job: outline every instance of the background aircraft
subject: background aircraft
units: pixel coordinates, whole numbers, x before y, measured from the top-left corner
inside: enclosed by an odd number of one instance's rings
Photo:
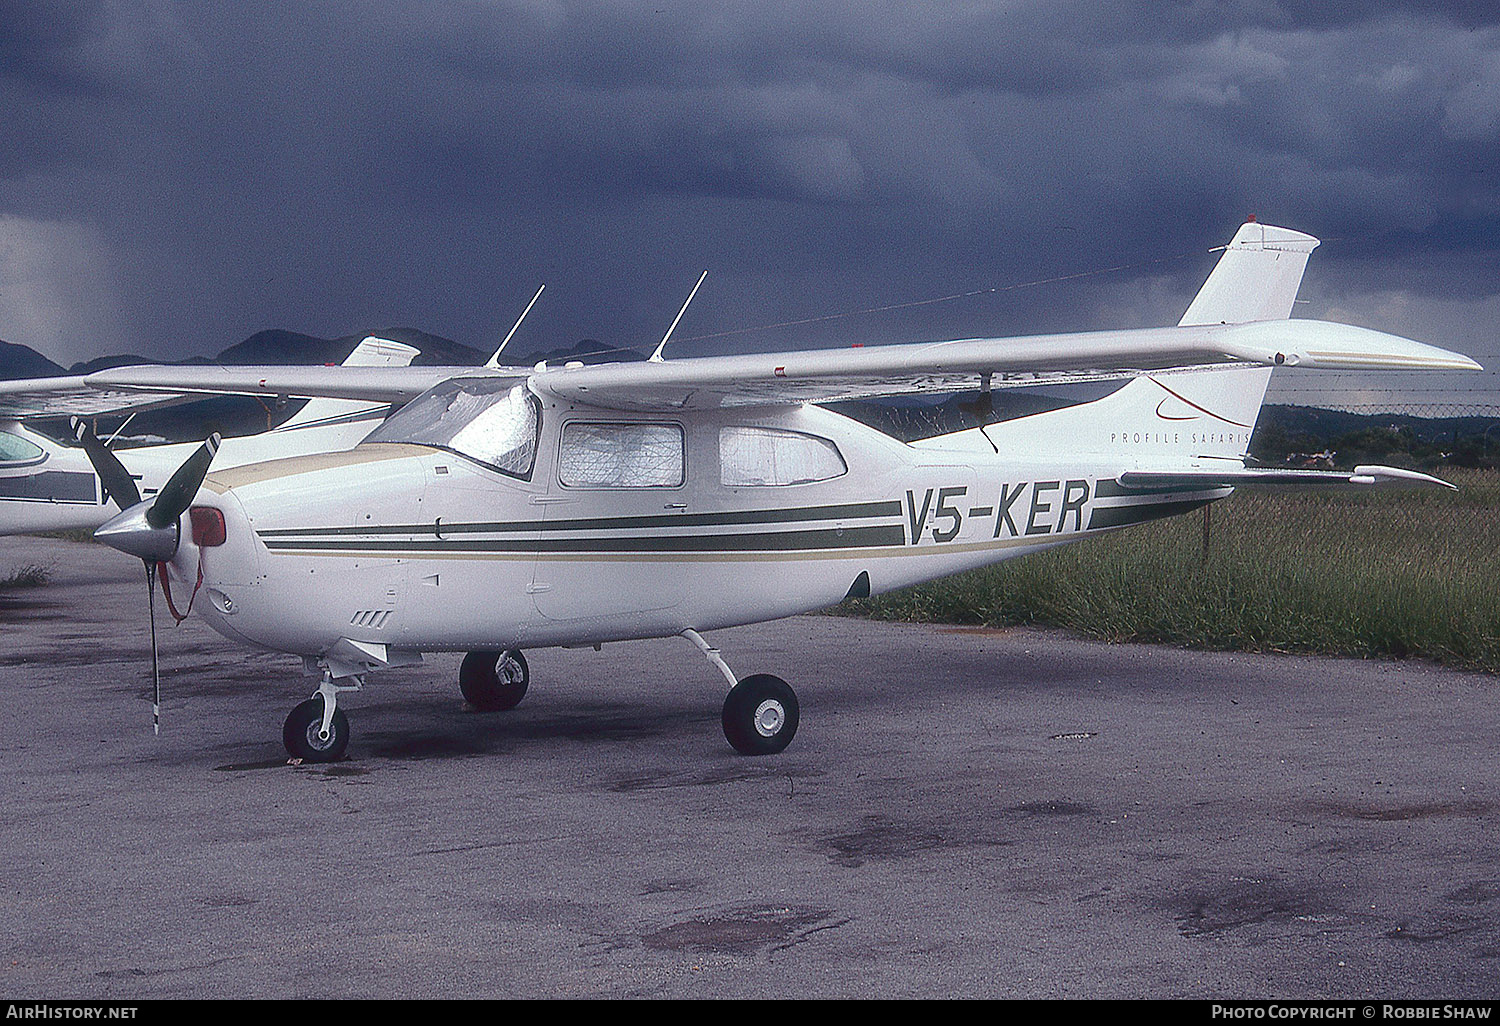
[[[1369,466],[1348,473],[1249,468],[1243,459],[1273,368],[1477,370],[1466,356],[1356,326],[1287,318],[1315,238],[1251,221],[1241,228],[1177,327],[702,358],[623,364],[527,368],[123,368],[87,376],[87,386],[115,392],[321,396],[407,405],[354,449],[208,471],[218,443],[213,438],[181,465],[155,499],[132,504],[96,534],[197,595],[200,614],[228,639],[301,655],[323,684],[287,717],[282,740],[296,758],[339,759],[350,735],[337,695],[361,687],[369,670],[416,663],[426,651],[465,651],[459,686],[480,709],[509,709],[526,693],[530,675],[521,649],[679,635],[698,646],[731,686],[721,712],[725,737],[743,754],[780,752],[797,732],[799,703],[789,684],[765,673],[738,678],[700,632],[808,611],[1204,506],[1245,485],[1356,487],[1443,482],[1414,472]],[[1093,401],[907,444],[819,405],[853,397],[992,389],[1025,382],[1116,379],[1123,385]],[[116,496],[130,493],[129,475],[97,444],[89,454]]]
[[[24,421],[69,414],[82,415],[111,402],[102,393],[84,384],[84,376],[0,382],[0,534],[19,534],[98,527],[118,511],[82,448],[58,445],[54,440],[27,427]],[[223,440],[217,464],[226,467],[280,457],[346,449],[355,445],[390,413],[389,403],[315,397],[281,425],[259,434]],[[142,446],[119,450],[117,454],[143,496],[154,496],[170,475],[199,444],[187,443]],[[343,367],[406,367],[420,353],[415,347],[371,336],[364,339],[343,362]],[[159,397],[165,401],[178,401],[178,395]]]

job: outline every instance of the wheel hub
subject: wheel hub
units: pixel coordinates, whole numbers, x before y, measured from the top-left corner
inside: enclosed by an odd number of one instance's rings
[[[763,737],[774,737],[781,729],[785,722],[785,711],[781,703],[774,699],[767,699],[759,704],[756,708],[753,721],[756,731]]]
[[[307,740],[310,747],[315,750],[320,751],[327,750],[331,745],[333,738],[333,733],[331,729],[325,734],[322,728],[321,718],[310,722],[307,728]]]

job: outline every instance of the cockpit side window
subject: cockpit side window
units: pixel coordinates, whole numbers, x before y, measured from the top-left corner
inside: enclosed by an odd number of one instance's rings
[[[29,463],[39,461],[44,455],[44,450],[25,438],[8,432],[0,432],[0,463]]]
[[[780,486],[810,483],[832,479],[847,473],[847,466],[837,447],[831,440],[785,429],[744,426],[728,426],[720,430],[721,483],[727,486]]]
[[[394,442],[434,446],[452,451],[513,477],[529,479],[533,470],[540,428],[540,404],[527,388],[511,379],[457,378],[439,385],[415,399],[368,436],[366,442]]]
[[[591,423],[574,421],[564,424],[558,468],[560,482],[569,487],[610,488],[676,487],[684,484],[684,433],[682,427],[674,423]]]

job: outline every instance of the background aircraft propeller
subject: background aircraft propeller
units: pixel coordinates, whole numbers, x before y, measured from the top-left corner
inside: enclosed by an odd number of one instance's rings
[[[153,683],[153,732],[159,734],[160,708],[160,677],[154,606],[155,585],[159,566],[175,554],[180,542],[180,517],[186,512],[203,481],[220,444],[220,435],[214,433],[179,466],[151,503],[143,502],[133,479],[120,461],[97,437],[87,423],[74,419],[73,426],[81,445],[104,486],[122,511],[95,532],[96,539],[122,551],[142,558],[147,577]]]
[[[71,419],[71,425],[77,438],[110,497],[122,511],[139,503],[141,498],[133,477],[115,455],[97,436],[88,422],[75,417]]]

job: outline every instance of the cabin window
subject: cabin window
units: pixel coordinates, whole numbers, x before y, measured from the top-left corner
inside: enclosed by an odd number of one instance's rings
[[[836,445],[828,439],[783,429],[741,426],[721,428],[720,437],[721,482],[727,486],[778,486],[809,483],[835,478],[847,473],[847,466]]]
[[[0,432],[0,463],[14,463],[33,462],[38,460],[44,455],[44,451],[38,446],[26,439],[18,435],[6,432]]]
[[[684,433],[680,425],[660,423],[588,423],[574,421],[563,427],[558,479],[565,485],[576,487],[619,488],[674,487],[684,484]]]
[[[368,436],[367,441],[410,443],[439,447],[463,455],[512,477],[529,478],[535,458],[540,422],[540,405],[524,385],[515,383],[514,379],[460,378],[447,381],[412,401]]]

